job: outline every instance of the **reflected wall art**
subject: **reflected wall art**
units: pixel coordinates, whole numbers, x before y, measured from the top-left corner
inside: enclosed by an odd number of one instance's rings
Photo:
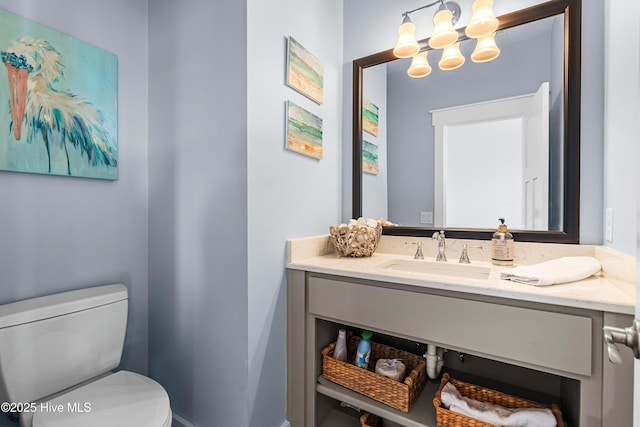
[[[375,136],[379,135],[378,134],[378,128],[379,108],[373,103],[369,100],[363,97],[363,113],[362,122],[363,130]]]
[[[363,142],[362,156],[363,156],[362,168],[364,172],[372,174],[378,174],[378,146],[365,140]]]

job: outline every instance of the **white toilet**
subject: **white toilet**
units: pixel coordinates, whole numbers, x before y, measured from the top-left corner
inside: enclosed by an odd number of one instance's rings
[[[172,420],[169,398],[165,390],[158,383],[147,377],[128,371],[111,372],[119,365],[124,343],[127,320],[128,296],[126,287],[122,285],[108,285],[62,293],[21,301],[0,306],[0,402],[9,402],[23,409],[20,416],[20,427],[170,427]]]

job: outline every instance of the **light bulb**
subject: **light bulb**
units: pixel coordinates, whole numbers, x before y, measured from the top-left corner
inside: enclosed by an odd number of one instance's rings
[[[396,45],[393,50],[394,55],[399,58],[406,58],[411,57],[417,53],[420,49],[420,48],[415,35],[416,27],[411,21],[408,15],[406,14],[402,24],[398,29],[399,37]]]
[[[425,77],[431,73],[432,69],[428,61],[427,57],[428,51],[424,51],[418,53],[414,56],[411,64],[407,72],[410,77],[417,78]]]
[[[454,70],[458,68],[464,64],[465,59],[460,50],[460,43],[455,43],[455,44],[448,46],[444,49],[442,57],[438,64],[440,69],[447,71]]]
[[[458,32],[453,28],[451,11],[445,9],[436,13],[433,19],[434,25],[434,29],[432,35],[429,40],[429,46],[435,49],[441,49],[454,43],[458,38]]]
[[[475,62],[487,62],[492,60],[498,57],[500,53],[500,50],[496,44],[495,39],[495,33],[491,33],[488,35],[478,39],[477,42],[476,47],[471,55],[471,59]]]
[[[465,30],[466,35],[471,38],[480,38],[489,34],[490,33],[495,32],[499,24],[498,20],[495,16],[492,9],[493,5],[493,0],[475,0],[472,6],[473,14]]]

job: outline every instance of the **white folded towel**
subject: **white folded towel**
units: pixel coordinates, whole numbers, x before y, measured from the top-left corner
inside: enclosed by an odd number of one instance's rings
[[[596,259],[592,257],[582,256],[575,257],[564,257],[528,266],[524,266],[503,270],[500,275],[501,279],[506,279],[520,283],[538,286],[544,286],[574,281],[583,279],[601,271],[601,263]]]
[[[505,427],[557,427],[556,419],[551,410],[547,408],[518,408],[512,409],[486,402],[481,402],[461,395],[453,384],[447,383],[444,387],[441,393],[441,401],[445,407],[454,412],[474,418],[484,422]]]

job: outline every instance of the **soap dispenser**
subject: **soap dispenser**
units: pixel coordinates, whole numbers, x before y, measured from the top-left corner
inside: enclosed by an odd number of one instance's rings
[[[514,257],[514,239],[512,234],[508,230],[504,218],[499,218],[500,223],[497,231],[493,234],[492,241],[491,258],[494,265],[508,266],[513,265]]]

